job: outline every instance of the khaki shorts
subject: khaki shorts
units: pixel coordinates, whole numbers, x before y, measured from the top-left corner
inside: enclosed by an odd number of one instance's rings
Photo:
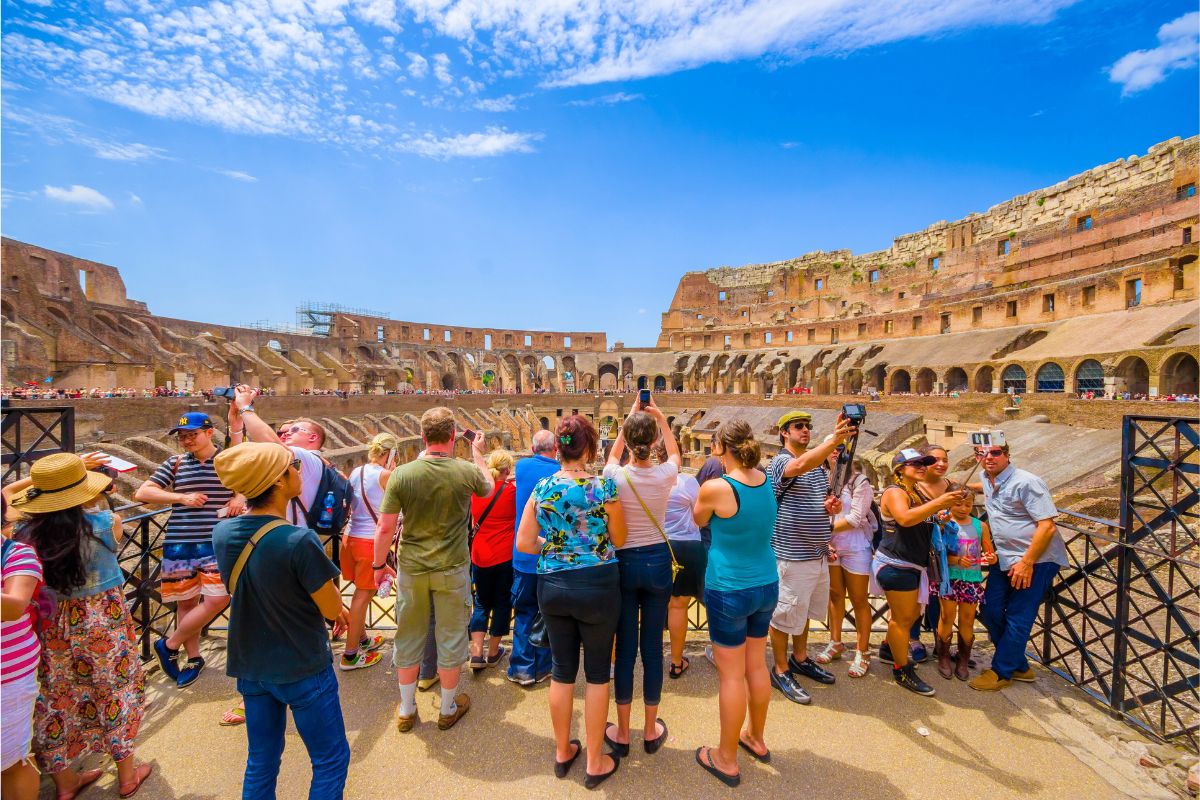
[[[396,610],[397,628],[394,641],[393,664],[400,669],[419,665],[422,660],[431,610],[435,618],[435,635],[439,669],[450,669],[461,666],[469,657],[468,625],[472,606],[468,563],[450,570],[412,575],[401,569],[396,578]]]
[[[827,617],[830,594],[829,572],[827,559],[823,558],[818,560],[796,561],[777,559],[777,568],[779,579],[778,601],[771,621],[771,627],[790,635],[802,635],[810,619],[823,620]]]

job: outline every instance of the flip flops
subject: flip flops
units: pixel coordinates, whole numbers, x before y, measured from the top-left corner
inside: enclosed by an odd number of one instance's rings
[[[245,724],[245,711],[243,706],[239,705],[227,711],[226,711],[219,723],[222,726],[230,727]]]
[[[763,764],[771,762],[771,753],[769,748],[765,754],[760,754],[753,750],[747,742],[739,737],[739,746],[748,753],[755,759]]]
[[[727,786],[732,787],[737,787],[740,783],[740,774],[730,775],[718,769],[712,759],[711,752],[711,748],[705,747],[698,747],[695,752],[695,760],[699,765]]]

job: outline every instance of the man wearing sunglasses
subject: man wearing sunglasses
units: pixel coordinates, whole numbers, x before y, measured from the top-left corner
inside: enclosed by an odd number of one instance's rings
[[[848,419],[839,414],[833,435],[817,447],[809,449],[812,433],[812,418],[808,412],[794,410],[784,414],[777,422],[782,449],[770,462],[768,469],[778,507],[772,542],[779,576],[779,596],[769,632],[774,662],[770,675],[772,684],[791,701],[801,704],[811,703],[811,697],[794,676],[802,675],[823,684],[833,684],[836,678],[808,656],[807,641],[810,619],[825,619],[830,595],[828,560],[833,554],[830,544],[832,533],[831,515],[841,511],[841,501],[831,496],[828,472],[822,468],[837,446],[857,432]],[[792,642],[792,658],[788,656],[788,639]]]
[[[213,548],[212,530],[221,517],[239,515],[244,509],[244,499],[222,485],[212,463],[217,450],[213,440],[215,430],[209,415],[199,412],[188,412],[180,417],[168,433],[176,436],[184,453],[170,457],[133,494],[137,502],[170,505],[172,509],[164,535],[160,590],[162,603],[176,603],[176,624],[174,633],[153,643],[154,652],[165,674],[182,688],[196,680],[206,664],[200,654],[199,632],[229,604],[229,597],[220,577]],[[177,661],[180,648],[186,649],[187,663],[180,669]]]
[[[1010,685],[1012,680],[1033,682],[1036,677],[1024,653],[1038,609],[1060,567],[1068,565],[1065,545],[1054,523],[1057,511],[1046,483],[1040,477],[1011,465],[1008,443],[1001,446],[993,445],[975,448],[984,473],[981,484],[999,563],[989,571],[980,615],[995,649],[991,667],[969,682],[972,688],[982,691],[995,691]]]

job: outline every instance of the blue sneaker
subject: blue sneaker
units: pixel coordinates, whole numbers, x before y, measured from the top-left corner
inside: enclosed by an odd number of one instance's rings
[[[177,661],[179,650],[172,650],[167,646],[165,638],[159,638],[154,643],[152,648],[159,664],[165,675],[172,680],[178,680],[180,673]]]
[[[811,703],[811,697],[804,688],[800,686],[790,672],[785,672],[781,674],[775,672],[774,668],[769,668],[771,684],[790,700],[798,704],[807,705]]]
[[[203,658],[196,658],[188,661],[183,669],[179,670],[177,681],[177,686],[182,689],[194,682],[199,676],[205,666],[205,662]]]
[[[928,658],[928,652],[925,646],[919,641],[910,642],[909,651],[911,661],[918,663],[924,663]]]

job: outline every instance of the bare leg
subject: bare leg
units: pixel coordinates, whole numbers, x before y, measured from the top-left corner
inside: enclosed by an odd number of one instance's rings
[[[843,569],[839,566],[834,564],[829,566],[830,578],[830,594],[828,616],[827,620],[830,638],[831,642],[840,644],[842,640],[842,631],[845,614],[846,588],[843,578]]]
[[[198,606],[200,598],[197,597],[176,601],[176,630],[167,641],[167,646],[173,649],[187,648],[189,658],[199,656],[198,641],[193,655],[190,635],[184,636],[178,635],[188,614]],[[173,646],[172,641],[176,642]]]
[[[470,633],[470,653],[472,657],[477,657],[483,655],[483,646],[485,635],[485,631],[475,631]]]
[[[940,613],[936,633],[937,639],[945,641],[950,639],[953,631],[954,622],[958,612],[957,603],[953,600],[948,600],[944,598],[939,598]]]
[[[787,655],[788,657],[788,645],[789,635],[770,626],[769,633],[769,637],[773,655],[774,667],[775,672],[781,675],[788,670]],[[717,649],[714,646],[714,655]]]
[[[670,645],[671,664],[681,666],[686,639],[687,629],[687,611],[691,598],[687,597],[672,597],[669,602],[668,613],[668,625]]]
[[[748,638],[746,643],[745,676],[748,693],[749,722],[747,730],[742,733],[743,737],[758,754],[765,754],[768,749],[765,742],[765,726],[771,691],[770,680],[765,661],[766,638]]]
[[[346,645],[345,650],[350,653],[356,653],[365,634],[365,620],[374,590],[356,588],[353,595],[349,611],[349,623],[346,636]]]
[[[229,596],[205,596],[202,603],[199,597],[190,601],[182,601],[178,604],[181,609],[185,603],[190,603],[190,607],[182,614],[177,613],[176,631],[167,639],[166,645],[172,649],[178,649],[181,645],[185,647],[189,658],[196,658],[200,656],[199,637],[201,631],[229,605]]]
[[[738,774],[737,758],[738,738],[747,714],[748,690],[746,675],[747,667],[747,645],[729,648],[714,645],[713,650],[719,678],[720,745],[709,751],[715,767],[728,774]],[[772,638],[778,632],[771,628]],[[780,634],[784,639],[786,644],[786,634]]]
[[[959,635],[963,641],[969,644],[973,642],[974,638],[974,627],[978,606],[973,603],[958,603],[958,625]]]
[[[549,707],[555,742],[555,757],[560,762],[567,762],[573,754],[570,742],[570,727],[573,704],[573,684],[556,682],[552,678],[549,690]],[[591,742],[589,737],[589,747]]]
[[[857,649],[861,652],[867,652],[870,646],[869,642],[871,630],[872,612],[868,597],[869,587],[869,577],[865,575],[858,575],[850,573],[844,573],[844,583],[849,595],[854,614],[854,618],[857,637]]]
[[[621,744],[628,744],[630,736],[631,703],[627,704],[620,704],[616,704],[617,720],[615,728],[611,737],[613,740]]]
[[[802,633],[792,637],[793,655],[798,662],[802,662],[809,658],[807,648],[808,637],[810,626],[810,620],[806,620]]]
[[[609,682],[601,684],[586,683],[585,694],[585,719],[587,762],[587,773],[594,775],[604,774],[612,769],[614,764],[612,758],[604,753],[604,730],[607,723],[607,714],[609,702]]]
[[[644,708],[644,721],[643,734],[645,739],[657,739],[662,733],[657,721],[658,717],[658,711],[659,705],[646,705]]]
[[[899,668],[908,665],[908,653],[909,631],[913,623],[920,615],[919,594],[917,590],[910,591],[885,591],[890,613],[887,635],[887,641],[892,652],[895,666]]]
[[[21,760],[11,766],[0,774],[0,794],[13,800],[36,800],[39,791],[40,777],[38,771],[29,760]]]
[[[494,658],[498,655],[502,641],[502,637],[498,636],[490,636],[488,645],[487,654],[489,657]]]

